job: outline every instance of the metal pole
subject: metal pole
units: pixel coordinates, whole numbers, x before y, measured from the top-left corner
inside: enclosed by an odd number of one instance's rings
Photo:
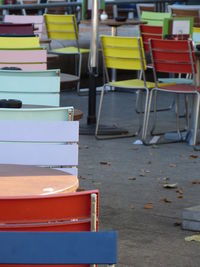
[[[98,44],[99,40],[98,35],[98,28],[99,20],[98,16],[99,6],[99,0],[93,0],[92,5],[92,24],[91,22],[92,27],[90,47],[89,64],[89,87],[88,108],[88,112],[87,123],[88,125],[92,124],[96,124],[96,80],[98,65]]]

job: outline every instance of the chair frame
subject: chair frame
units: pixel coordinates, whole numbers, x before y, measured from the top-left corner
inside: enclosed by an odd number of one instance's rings
[[[104,51],[104,48],[102,42],[101,43],[102,52],[103,56],[103,60],[105,72],[107,83],[104,84],[102,89],[101,94],[99,108],[97,119],[96,127],[95,132],[95,137],[98,139],[102,139],[102,140],[106,139],[121,138],[126,137],[130,137],[137,136],[140,132],[142,127],[142,136],[144,136],[145,132],[146,117],[146,113],[148,105],[149,93],[149,89],[147,88],[147,84],[145,72],[145,62],[146,64],[145,58],[142,51],[141,42],[142,41],[140,37],[135,37],[133,38],[137,39],[139,54],[141,65],[141,70],[143,78],[144,84],[144,88],[140,88],[140,90],[146,92],[145,110],[143,118],[143,128],[141,123],[142,119],[142,110],[140,113],[140,123],[138,131],[136,133],[132,133],[128,135],[121,135],[123,134],[112,136],[105,136],[103,137],[99,135],[99,129],[101,113],[103,101],[104,93],[107,86],[110,86],[110,81],[108,71],[108,67],[107,69]],[[133,89],[137,90],[137,88],[130,88]],[[114,37],[112,38],[117,38],[115,37]]]
[[[76,21],[76,19],[75,15],[60,15],[50,14],[46,14],[44,15],[45,19],[45,23],[46,25],[48,38],[50,38],[49,35],[48,27],[48,23],[46,18],[52,16],[52,17],[65,16],[71,17],[75,35],[75,39],[74,40],[76,44],[76,49],[77,47],[78,52],[73,52],[67,53],[56,51],[51,50],[50,53],[60,55],[65,54],[74,55],[75,57],[75,65],[77,65],[77,62],[76,57],[78,57],[78,69],[75,71],[77,72],[76,74],[80,79],[81,75],[82,59],[82,55],[81,50],[78,39],[79,39],[78,33],[78,29]],[[80,80],[77,84],[77,93],[80,94]],[[54,50],[56,50],[55,48]]]
[[[149,100],[147,115],[146,126],[143,142],[145,144],[151,144],[146,142],[147,131],[149,122],[149,117],[151,106],[152,99],[153,95],[157,96],[157,92],[162,91],[170,93],[176,93],[177,97],[177,133],[179,137],[178,140],[172,141],[172,143],[177,142],[184,141],[186,140],[189,133],[187,128],[187,132],[186,137],[183,137],[180,130],[179,115],[179,94],[190,95],[196,95],[197,100],[198,104],[196,108],[195,116],[194,121],[195,121],[194,126],[194,143],[196,144],[197,135],[198,127],[199,107],[200,101],[200,95],[197,88],[195,66],[193,50],[191,40],[184,41],[187,42],[188,46],[188,50],[190,59],[191,69],[192,69],[191,73],[193,78],[193,82],[194,90],[183,90],[181,91],[177,89],[171,90],[166,88],[158,87],[158,82],[155,64],[153,53],[152,42],[161,41],[159,40],[151,40],[150,38],[149,42],[151,58],[152,58],[153,69],[153,73],[156,86],[150,93]],[[153,125],[151,130],[151,134],[154,130],[156,125],[156,105],[154,105],[154,112]],[[186,104],[186,121],[188,124],[188,129],[189,127],[189,120],[188,107]],[[186,70],[182,70],[183,73],[186,73]],[[162,40],[163,43],[166,40]],[[173,74],[176,71],[172,71]],[[162,135],[161,132],[160,135]],[[184,49],[183,52],[184,54]]]

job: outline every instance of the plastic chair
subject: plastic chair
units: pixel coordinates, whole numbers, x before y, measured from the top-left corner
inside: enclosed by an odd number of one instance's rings
[[[108,36],[102,36],[101,39],[102,48],[104,64],[107,82],[103,87],[101,94],[100,102],[97,120],[96,129],[95,135],[97,139],[108,139],[113,137],[107,136],[103,137],[99,135],[99,126],[103,100],[105,88],[108,86],[113,87],[127,89],[139,90],[146,93],[145,108],[143,122],[143,128],[140,120],[140,126],[138,132],[142,128],[142,137],[144,134],[146,119],[146,114],[148,102],[149,92],[150,89],[154,88],[155,84],[150,82],[147,82],[145,76],[146,64],[142,42],[142,39],[139,37],[130,37]],[[108,73],[108,69],[114,69],[133,70],[142,71],[143,76],[143,80],[138,79],[126,80],[122,81],[110,82]],[[120,135],[115,137],[120,137],[135,136],[135,133],[130,135]]]
[[[73,55],[78,57],[78,67],[77,74],[80,79],[81,75],[82,55],[82,54],[89,53],[89,49],[81,48],[79,46],[79,42],[78,29],[76,21],[76,17],[73,15],[55,15],[45,14],[45,19],[47,31],[48,38],[51,39],[59,40],[74,41],[76,45],[74,46],[70,46],[51,50],[51,53],[59,54],[60,55],[64,54]],[[80,82],[78,82],[77,87],[77,92],[80,93]]]
[[[141,16],[141,20],[147,22],[148,25],[157,26],[163,26],[163,22],[165,18],[169,18],[171,17],[171,13],[163,12],[157,12],[143,11]]]
[[[195,56],[192,41],[190,40],[177,41],[173,40],[162,40],[150,39],[150,44],[154,75],[156,86],[150,93],[146,124],[146,126],[143,143],[147,143],[146,140],[148,124],[151,105],[152,97],[155,94],[159,92],[172,93],[177,95],[177,129],[178,139],[175,140],[176,142],[185,140],[181,133],[179,123],[179,94],[188,95],[196,95],[198,103],[196,113],[194,134],[195,144],[196,140],[198,125],[199,103],[200,100],[199,95],[199,89],[196,83],[196,69]],[[158,88],[158,79],[157,74],[162,72],[176,74],[176,73],[191,74],[193,78],[193,84],[188,84],[186,83],[163,86],[160,83]],[[156,105],[154,105],[154,120],[153,124],[152,131],[155,129],[156,123]],[[186,112],[187,128],[189,125],[188,104],[186,107]]]
[[[5,23],[12,23],[23,24],[30,23],[34,25],[34,34],[38,35],[41,39],[42,36],[43,28],[44,17],[41,15],[34,15],[36,16],[28,15],[5,15],[4,20]]]

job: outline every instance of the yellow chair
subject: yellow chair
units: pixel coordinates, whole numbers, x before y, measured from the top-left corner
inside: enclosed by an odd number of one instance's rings
[[[102,107],[104,92],[106,86],[124,89],[128,89],[139,90],[146,93],[145,109],[143,119],[143,126],[141,124],[138,133],[142,127],[142,137],[144,137],[145,132],[146,116],[149,97],[149,90],[155,87],[155,84],[151,82],[147,82],[145,76],[146,64],[144,52],[143,45],[141,37],[134,37],[106,36],[102,36],[101,39],[102,49],[105,71],[107,82],[103,87],[101,95],[98,114],[95,135],[97,139],[108,139],[114,137],[106,136],[100,136],[99,131],[100,118]],[[109,78],[108,69],[115,69],[130,70],[134,71],[134,70],[142,72],[143,80],[138,79],[134,79],[121,81],[110,82]],[[115,136],[115,138],[118,137],[134,136],[135,134],[123,135]],[[142,116],[142,112],[140,112],[140,116]]]
[[[79,46],[79,36],[78,29],[76,21],[76,17],[73,15],[63,15],[45,14],[45,21],[47,30],[47,34],[49,39],[62,40],[73,41],[75,42],[75,46],[69,46],[61,48],[51,50],[51,53],[59,54],[60,55],[65,54],[69,54],[74,55],[78,57],[78,67],[77,74],[80,78],[81,74],[82,54],[85,53],[89,53],[89,49],[81,48]],[[80,88],[80,81],[77,85],[77,90],[79,94]]]
[[[40,44],[39,37],[0,37],[0,49],[7,49],[5,50],[12,49],[41,49]]]

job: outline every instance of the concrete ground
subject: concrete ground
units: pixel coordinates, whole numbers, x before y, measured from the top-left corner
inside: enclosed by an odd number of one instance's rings
[[[112,229],[118,231],[118,266],[123,267],[200,267],[200,243],[194,242],[186,242],[184,238],[195,233],[182,230],[181,225],[182,209],[200,204],[199,192],[200,188],[200,177],[199,170],[200,154],[186,143],[178,143],[153,146],[135,145],[133,144],[139,137],[99,141],[94,136],[80,135],[79,174],[80,188],[91,189],[100,189],[100,230]],[[107,125],[118,125],[122,126],[136,132],[138,125],[138,115],[135,111],[135,103],[136,95],[132,93],[112,92],[105,95],[104,107],[102,114],[103,123]],[[86,124],[88,109],[88,96],[78,96],[75,91],[61,93],[61,105],[71,105],[82,110],[84,115],[80,122],[81,126]],[[175,129],[175,111],[158,113],[158,124],[160,130],[170,130]],[[80,29],[81,41],[88,43],[90,39],[90,30],[87,26]],[[119,35],[137,35],[137,28],[130,27],[125,29],[119,28]],[[163,94],[159,101],[160,105],[169,105],[173,100]],[[167,183],[177,185],[176,189],[167,189],[162,186]],[[108,29],[103,29],[103,33],[108,33]],[[99,101],[99,93],[97,99],[97,108]],[[86,66],[83,71],[87,72]]]
[[[200,267],[200,243],[183,241],[185,237],[195,233],[181,229],[181,216],[184,208],[200,204],[199,194],[200,188],[200,181],[199,168],[200,154],[186,143],[179,143],[154,146],[134,145],[133,143],[139,137],[99,141],[92,136],[80,135],[79,174],[80,188],[91,189],[100,189],[100,230],[112,229],[118,231],[118,266],[127,267],[166,267],[170,266],[181,267]],[[138,123],[138,116],[135,111],[135,94],[131,93],[112,92],[105,95],[104,108],[102,118],[104,124],[111,125],[115,124],[129,128],[131,124],[136,131]],[[79,123],[85,126],[87,117],[88,96],[77,96],[76,91],[62,93],[62,105],[73,105],[83,111],[84,116]],[[170,112],[159,112],[159,129],[175,129],[175,111]],[[171,99],[163,95],[160,99],[160,105],[171,103]],[[177,189],[167,189],[162,186],[167,183],[172,184],[177,183]],[[97,107],[99,102],[99,94],[97,100]]]

